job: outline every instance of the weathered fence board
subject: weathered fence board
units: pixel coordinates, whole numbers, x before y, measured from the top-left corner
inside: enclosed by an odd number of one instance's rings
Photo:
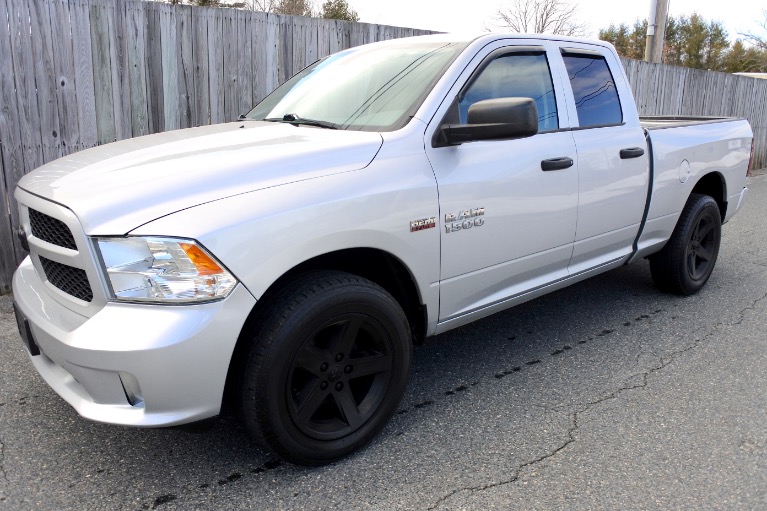
[[[0,58],[0,164],[3,168],[2,180],[3,196],[0,200],[3,201],[0,219],[0,226],[4,233],[9,232],[11,219],[11,205],[10,192],[13,188],[15,176],[19,175],[25,170],[20,128],[21,123],[18,112],[18,99],[15,88],[12,58]],[[12,12],[5,3],[11,0],[0,0],[0,6],[6,7],[6,13],[0,12],[0,55],[10,56],[12,51],[11,37],[7,17],[7,12]],[[15,263],[14,238],[0,238],[0,254],[3,258],[12,257]]]
[[[241,42],[237,34],[236,13],[233,9],[227,9],[217,11],[221,18],[222,29],[224,36],[222,40],[223,48],[223,116],[219,121],[236,119],[239,115],[237,108],[238,101],[237,100],[238,92],[237,85],[238,61],[237,54],[239,46]]]
[[[127,38],[126,9],[125,0],[106,0],[108,20],[109,20],[111,69],[113,89],[113,97],[115,117],[115,133],[117,139],[131,138],[132,134],[130,111],[129,66],[129,50]]]
[[[59,156],[67,154],[80,148],[80,133],[77,108],[78,97],[76,87],[74,57],[71,33],[72,26],[67,5],[61,2],[49,3],[49,15],[52,20],[59,20],[51,25],[51,31],[54,60],[54,75],[56,87],[56,104],[59,126],[58,124]]]
[[[192,121],[193,112],[192,104],[195,92],[194,79],[193,41],[194,37],[192,23],[192,6],[183,6],[176,13],[176,32],[179,42],[180,47],[179,52],[180,57],[178,61],[179,101],[180,127],[185,128],[193,126]]]
[[[291,45],[292,65],[288,74],[289,77],[306,67],[307,51],[307,46],[309,35],[309,28],[307,22],[307,18],[301,17],[286,17],[286,24],[291,24]]]
[[[72,43],[74,54],[75,78],[77,95],[78,119],[80,138],[78,150],[97,145],[98,138],[96,118],[94,75],[92,53],[92,42],[90,36],[90,7],[86,0],[73,0],[70,4],[70,16],[72,27]],[[61,42],[66,45],[66,40]]]
[[[0,221],[0,251],[0,271],[6,272],[4,276],[7,282],[6,289],[10,283],[10,271],[19,258],[21,250],[13,233],[14,226],[18,224],[18,216],[12,194],[14,184],[25,169],[25,155],[30,154],[25,148],[22,122],[24,94],[24,83],[16,84],[15,74],[18,63],[15,50],[19,40],[18,28],[19,22],[17,10],[19,6],[11,0],[6,0],[1,5],[8,9],[8,14],[0,13],[0,54],[4,56],[0,61],[0,146],[0,165],[3,173],[0,188],[0,206],[2,214]],[[0,280],[0,287],[4,284]]]
[[[278,40],[278,79],[281,84],[293,75],[293,40],[292,33],[293,25],[290,18],[286,16],[278,16],[279,23]]]
[[[108,15],[106,6],[94,2],[89,8],[92,46],[92,57],[94,73],[94,83],[97,135],[99,145],[117,140],[115,127],[115,104],[113,92],[112,64]]]
[[[179,107],[180,101],[180,93],[178,85],[179,74],[178,70],[179,50],[179,41],[177,34],[176,14],[177,10],[170,5],[160,4],[157,7],[160,17],[162,68],[164,130],[171,130],[181,128]]]
[[[0,292],[8,289],[12,271],[23,254],[12,231],[18,226],[17,209],[11,194],[19,177],[54,158],[111,141],[168,130],[234,120],[299,70],[319,58],[358,44],[428,33],[414,29],[280,15],[232,9],[204,8],[134,0],[0,0]],[[641,114],[742,116],[750,119],[755,134],[757,167],[767,166],[767,81],[655,64],[623,60]]]
[[[237,37],[239,44],[237,50],[238,58],[236,110],[238,115],[248,112],[253,105],[252,93],[254,76],[252,63],[253,55],[253,46],[254,18],[246,11],[237,11],[236,24],[237,22]]]
[[[229,35],[226,39],[223,33],[223,21],[220,9],[208,9],[208,59],[209,79],[210,123],[217,123],[225,119],[224,108],[224,41],[231,38]]]
[[[145,135],[150,133],[150,125],[147,107],[148,102],[147,95],[147,72],[145,46],[146,39],[145,28],[145,18],[146,14],[144,2],[126,2],[126,34],[128,49],[127,58],[129,95],[130,128],[133,136]]]
[[[208,47],[208,22],[206,16],[193,15],[192,18],[192,30],[193,34],[192,55],[193,64],[192,68],[193,74],[193,100],[191,103],[192,115],[191,126],[197,126],[210,124],[210,102]]]
[[[34,59],[29,21],[29,3],[25,0],[12,0],[14,10],[9,17],[9,21],[12,50],[10,54],[13,64],[13,72],[15,76],[16,95],[20,126],[22,144],[25,164],[36,166],[43,164],[41,134],[39,128],[39,108],[38,110],[34,66]],[[15,172],[23,169],[11,169]]]
[[[28,168],[35,168],[43,163],[42,145],[36,87],[35,78],[35,66],[31,35],[29,4],[26,0],[13,0],[9,2],[13,10],[8,15],[8,25],[10,29],[11,52],[5,56],[12,60],[15,79],[15,94],[20,132],[20,149],[22,156],[17,161],[23,162],[23,166],[13,166],[5,169],[6,175],[5,179],[7,188],[12,191],[13,186]],[[11,196],[10,218],[12,227],[18,225],[18,212]],[[13,245],[16,260],[24,254],[14,238],[7,242]]]
[[[254,40],[253,47],[259,47],[258,57],[253,62],[258,66],[254,68],[254,76],[256,83],[254,90],[254,105],[262,100],[273,90],[278,86],[279,82],[278,70],[279,50],[278,42],[279,40],[279,24],[278,17],[273,14],[268,13],[260,15],[263,20],[261,23],[262,31],[262,35],[259,41]],[[263,47],[263,53],[260,52]],[[256,33],[254,30],[254,37]]]
[[[59,156],[58,140],[59,122],[56,101],[57,88],[56,88],[50,17],[48,11],[48,3],[43,0],[35,0],[29,3],[29,8],[33,54],[35,69],[38,119],[40,126],[42,157],[43,161],[51,161]]]
[[[4,179],[0,179],[0,278],[8,279],[5,281],[0,281],[0,292],[6,289],[10,286],[10,277],[15,269],[17,258],[14,247],[15,239],[12,230],[12,225],[10,218],[11,199]],[[0,177],[4,177],[4,149],[2,144],[0,144]]]

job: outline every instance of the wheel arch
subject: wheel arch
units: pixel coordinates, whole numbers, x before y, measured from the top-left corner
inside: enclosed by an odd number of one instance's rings
[[[257,301],[246,320],[236,343],[228,370],[224,398],[224,408],[233,404],[237,388],[237,378],[242,369],[249,346],[247,337],[243,332],[249,332],[254,321],[258,321],[259,313],[270,304],[270,298],[286,285],[300,275],[317,270],[333,270],[347,272],[367,279],[379,285],[392,295],[402,308],[409,322],[414,344],[420,344],[426,336],[428,319],[427,312],[412,272],[399,258],[384,250],[360,247],[338,250],[313,257],[291,268],[271,284]]]
[[[726,182],[724,177],[721,173],[714,171],[702,176],[697,182],[689,194],[701,194],[710,196],[716,201],[720,211],[722,222],[725,219],[727,207],[727,195]]]

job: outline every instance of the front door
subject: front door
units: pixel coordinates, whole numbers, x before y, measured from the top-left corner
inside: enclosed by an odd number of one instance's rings
[[[440,323],[475,312],[488,311],[498,304],[512,297],[566,276],[575,234],[578,199],[577,156],[572,132],[559,130],[563,116],[557,107],[564,102],[554,90],[546,50],[542,47],[523,47],[507,46],[490,51],[472,76],[467,79],[441,123],[465,123],[469,106],[479,100],[506,97],[527,97],[535,99],[538,111],[539,133],[531,137],[513,140],[480,141],[445,147],[433,147],[431,140],[426,141],[427,153],[434,169],[439,189],[441,243]]]

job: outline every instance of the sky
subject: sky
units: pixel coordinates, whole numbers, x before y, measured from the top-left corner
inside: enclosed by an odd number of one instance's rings
[[[347,0],[350,6],[359,14],[361,22],[399,26],[439,31],[468,33],[475,32],[480,33],[493,26],[495,14],[500,7],[511,5],[511,0],[427,0]],[[764,20],[763,11],[767,10],[767,0],[670,0],[669,11],[670,16],[689,15],[697,11],[704,19],[721,21],[733,41],[743,32],[761,34],[766,32],[757,24]],[[623,22],[631,26],[637,18],[644,19],[649,16],[651,0],[570,0],[577,8],[578,21],[589,25],[590,38],[597,38],[599,29],[606,28],[612,23],[617,25]]]

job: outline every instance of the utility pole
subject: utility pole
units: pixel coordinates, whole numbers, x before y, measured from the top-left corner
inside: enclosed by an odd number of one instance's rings
[[[661,61],[665,38],[665,34],[669,0],[651,0],[651,8],[648,23],[644,60],[648,62],[660,63]]]

